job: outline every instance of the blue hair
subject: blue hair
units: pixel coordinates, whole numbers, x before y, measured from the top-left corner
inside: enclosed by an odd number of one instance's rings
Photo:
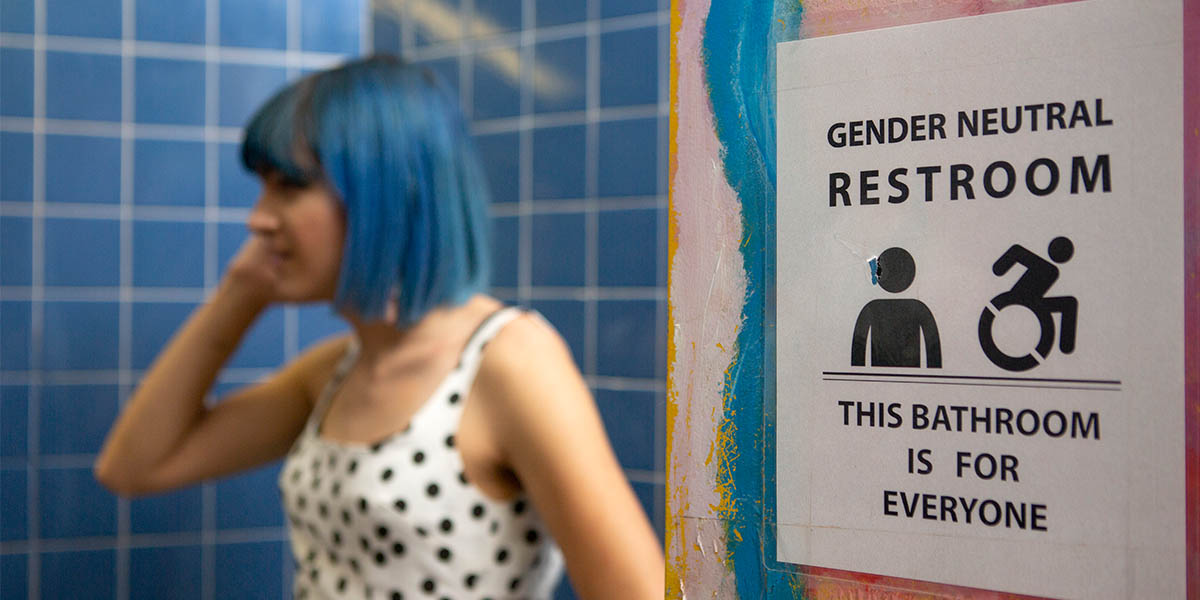
[[[276,173],[287,183],[302,186],[325,183],[338,194],[346,215],[346,233],[335,307],[366,317],[382,317],[389,299],[398,296],[398,325],[416,322],[429,310],[443,304],[458,304],[486,288],[489,273],[486,179],[457,103],[430,71],[387,56],[373,56],[304,78],[279,91],[250,120],[242,147],[242,164],[261,175]]]

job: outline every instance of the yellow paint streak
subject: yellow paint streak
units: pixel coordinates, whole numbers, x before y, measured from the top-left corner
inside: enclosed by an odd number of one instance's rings
[[[679,413],[679,397],[674,370],[677,352],[675,338],[676,322],[672,303],[668,301],[666,424],[666,452],[665,553],[667,557],[664,582],[666,598],[683,600],[682,580],[686,565],[688,544],[683,543],[684,519],[687,508],[686,482],[679,482],[682,489],[674,490],[672,473],[675,465],[671,459],[676,453],[675,438],[683,432],[676,431],[675,423]],[[669,99],[668,180],[673,182],[678,165],[678,70],[677,41],[682,24],[682,7],[685,0],[672,0],[670,18]],[[667,256],[667,265],[673,265],[678,248],[678,210],[673,191],[669,190]],[[668,269],[668,290],[672,290],[673,269]],[[681,549],[679,555],[671,556],[671,546]],[[680,498],[672,502],[675,495]],[[679,540],[675,545],[671,540]]]
[[[735,501],[734,466],[739,453],[736,441],[736,426],[732,418],[738,413],[734,406],[735,398],[732,393],[731,374],[737,363],[737,358],[727,366],[724,375],[725,384],[722,394],[723,411],[729,416],[722,416],[712,443],[706,464],[710,464],[715,460],[715,481],[720,500],[718,504],[709,506],[715,517],[727,522],[734,520],[737,514],[737,505]],[[738,349],[735,347],[732,355],[736,357]],[[731,559],[726,566],[732,568]]]

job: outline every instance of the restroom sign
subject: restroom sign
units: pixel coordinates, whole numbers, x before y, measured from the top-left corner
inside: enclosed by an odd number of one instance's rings
[[[784,43],[777,48],[776,431],[777,559],[782,562],[1039,596],[1078,598],[1165,598],[1185,595],[1184,325],[1182,151],[1182,8],[1179,0],[1145,3],[1094,0]]]

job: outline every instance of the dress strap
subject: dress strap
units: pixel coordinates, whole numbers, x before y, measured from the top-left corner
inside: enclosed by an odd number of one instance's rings
[[[512,306],[499,309],[484,319],[469,339],[460,356],[458,370],[466,375],[468,382],[472,381],[481,361],[483,350],[488,342],[498,334],[509,322],[522,315],[525,311],[518,307]]]
[[[310,415],[307,427],[312,431],[314,435],[319,434],[319,426],[332,398],[353,366],[358,356],[360,345],[358,339],[352,336],[344,354],[337,364],[331,377],[324,387]]]

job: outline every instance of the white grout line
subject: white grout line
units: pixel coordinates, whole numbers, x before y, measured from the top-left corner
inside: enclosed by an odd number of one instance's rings
[[[118,330],[118,392],[120,399],[127,399],[133,383],[130,373],[132,358],[133,224],[132,219],[134,168],[133,155],[133,124],[136,120],[135,107],[136,86],[133,50],[136,24],[135,0],[122,0],[121,83],[120,168],[119,190],[120,226]],[[115,598],[123,600],[129,596],[129,573],[130,557],[128,545],[130,530],[130,508],[128,499],[117,497],[117,531],[114,567],[116,585]]]
[[[41,354],[44,330],[44,305],[42,299],[42,289],[44,285],[45,243],[44,227],[45,185],[46,49],[45,43],[46,21],[46,0],[37,0],[34,5],[34,36],[33,45],[34,71],[32,149],[33,182],[32,199],[33,208],[32,223],[31,282],[32,286],[29,369],[31,375],[28,393],[27,446],[28,471],[26,496],[28,524],[27,594],[30,600],[40,598],[40,522],[39,469],[40,442],[39,437],[41,370]]]
[[[215,134],[218,130],[219,74],[219,49],[220,37],[218,0],[205,0],[205,33],[203,58],[205,62],[205,105],[204,128],[205,151],[204,178],[204,271],[205,297],[214,289],[217,283],[219,192],[219,144]],[[201,575],[200,596],[202,600],[215,600],[215,553],[213,528],[215,524],[215,501],[213,484],[205,481],[201,486]]]
[[[287,50],[218,46],[216,40],[206,45],[132,40],[131,55],[138,58],[153,58],[179,60],[206,61],[214,50],[216,61],[226,64],[277,66],[286,61]],[[126,53],[122,40],[53,35],[44,35],[45,47],[50,51],[122,56]],[[310,52],[297,52],[296,60],[300,66],[310,69],[326,68],[345,60],[345,55],[340,53]],[[0,47],[26,49],[34,47],[36,35],[0,33]]]
[[[600,46],[599,27],[596,19],[599,15],[599,2],[593,1],[587,4],[585,76],[585,194],[584,207],[585,229],[585,287],[594,288],[598,284],[599,230],[596,198],[599,188],[599,127],[596,116],[600,109]],[[595,374],[597,370],[598,341],[598,308],[594,298],[587,298],[584,305],[584,363],[581,368],[585,374]]]

